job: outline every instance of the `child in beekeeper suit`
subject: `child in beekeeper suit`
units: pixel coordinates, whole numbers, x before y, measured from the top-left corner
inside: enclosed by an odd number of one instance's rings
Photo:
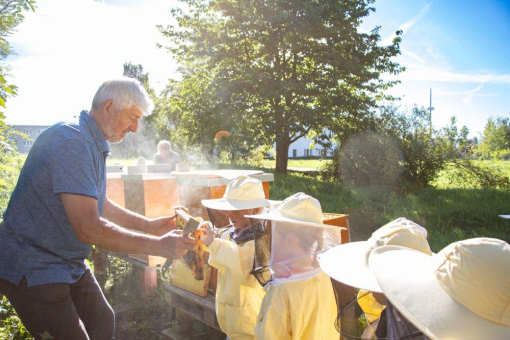
[[[386,299],[369,265],[369,257],[372,252],[379,247],[387,245],[393,245],[416,250],[430,256],[432,254],[427,238],[427,230],[412,221],[405,218],[398,218],[375,231],[367,241],[360,241],[343,244],[329,250],[319,259],[320,265],[324,272],[337,281],[360,290],[357,296],[357,302],[365,314],[367,326],[361,337],[363,339],[386,338],[386,325],[381,319],[381,315],[386,307]],[[408,324],[407,330],[415,333],[415,328]],[[353,336],[353,334],[342,333],[346,337]],[[412,339],[419,340],[419,334]]]
[[[265,195],[261,181],[247,176],[239,176],[228,184],[223,198],[218,199],[202,200],[202,204],[208,208],[210,217],[223,213],[227,216],[231,224],[228,230],[224,232],[220,238],[215,238],[210,222],[202,222],[199,228],[201,232],[201,240],[210,253],[209,264],[218,269],[216,297],[216,311],[218,322],[223,332],[231,339],[255,339],[254,328],[262,300],[265,294],[263,288],[251,273],[254,262],[254,248],[253,231],[250,219],[244,215],[256,215],[260,213],[266,208],[280,202],[265,200]]]
[[[321,204],[314,198],[303,193],[297,193],[283,201],[279,207],[272,212],[249,217],[260,221],[271,234],[271,240],[270,259],[267,265],[271,274],[271,278],[265,286],[266,293],[257,320],[255,331],[256,338],[260,340],[311,339],[339,339],[339,334],[334,327],[337,311],[335,296],[330,278],[320,270],[317,258],[321,253],[341,243],[340,228],[323,224]]]

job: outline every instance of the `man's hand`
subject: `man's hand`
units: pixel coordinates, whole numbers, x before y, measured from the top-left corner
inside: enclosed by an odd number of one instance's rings
[[[173,230],[175,230],[176,226],[176,215],[162,217],[150,220],[149,225],[149,233],[156,236],[161,236]],[[175,210],[181,210],[189,213],[188,209],[185,207],[180,205],[172,207]]]
[[[214,240],[214,235],[211,223],[207,221],[201,222],[198,228],[201,231],[200,236],[200,240],[207,246],[209,246]]]
[[[158,255],[164,257],[173,259],[177,259],[182,257],[187,251],[192,250],[197,248],[196,240],[187,236],[183,236],[181,230],[173,230],[168,233],[164,235],[159,237],[157,251]]]
[[[164,235],[168,233],[176,228],[176,222],[175,215],[171,215],[173,216],[159,217],[161,218],[152,219],[149,223],[149,227],[148,229],[150,234],[158,236],[160,236]]]

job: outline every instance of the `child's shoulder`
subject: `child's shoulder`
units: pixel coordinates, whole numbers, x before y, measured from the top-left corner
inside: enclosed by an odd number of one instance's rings
[[[223,239],[227,239],[230,233],[234,231],[234,227],[232,225],[228,225],[228,226],[221,228],[215,228],[214,233],[215,233],[215,237]]]

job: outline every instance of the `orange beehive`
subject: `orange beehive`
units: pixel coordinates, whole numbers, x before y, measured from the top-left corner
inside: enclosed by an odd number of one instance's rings
[[[323,213],[323,223],[325,224],[342,227],[346,228],[341,231],[341,243],[348,243],[350,239],[349,234],[348,215],[342,214]]]

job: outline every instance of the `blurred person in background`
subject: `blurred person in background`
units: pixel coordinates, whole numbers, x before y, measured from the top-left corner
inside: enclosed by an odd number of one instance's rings
[[[181,159],[180,155],[172,150],[170,142],[165,140],[163,140],[158,143],[157,148],[157,153],[153,156],[153,160],[154,164],[171,164],[171,171],[176,171],[176,164],[181,163]]]

